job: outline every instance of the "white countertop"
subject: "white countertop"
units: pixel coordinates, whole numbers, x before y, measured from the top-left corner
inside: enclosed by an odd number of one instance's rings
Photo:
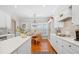
[[[0,41],[0,54],[10,54],[11,53],[18,48],[26,41],[32,38],[30,37],[32,36],[27,36],[27,38],[21,38],[19,35],[18,37],[14,37],[3,41]]]
[[[74,39],[76,38],[68,37],[62,37],[58,36],[55,34],[51,34],[51,37],[53,35],[59,38],[60,39],[64,40],[73,44],[77,46],[79,46],[79,41],[75,41]]]
[[[0,37],[11,35],[14,35],[12,34],[7,34],[3,35],[0,35]]]

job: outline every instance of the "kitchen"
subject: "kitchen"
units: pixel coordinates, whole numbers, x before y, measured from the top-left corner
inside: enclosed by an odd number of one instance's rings
[[[79,35],[79,23],[78,19],[79,13],[78,15],[79,6],[77,5],[0,5],[0,54],[41,54],[39,53],[48,54],[46,53],[50,54],[50,53],[53,54],[78,54],[79,52],[79,41],[78,43],[79,37],[78,39]],[[49,52],[48,51],[48,46],[43,43],[42,44],[45,50],[44,50],[40,52],[36,49],[38,51],[32,51],[35,49],[36,45],[39,46],[42,40],[46,40],[50,42],[49,45],[51,45],[52,48],[49,49],[51,51]],[[32,43],[34,43],[35,44],[33,48]],[[51,49],[53,49],[54,53],[52,53]],[[38,35],[38,38],[33,38],[36,37],[37,37]],[[42,48],[39,49],[42,50]]]

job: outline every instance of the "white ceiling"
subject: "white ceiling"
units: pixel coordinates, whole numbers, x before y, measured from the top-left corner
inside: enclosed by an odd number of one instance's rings
[[[56,5],[44,5],[46,6],[42,5],[16,5],[18,6],[12,5],[0,5],[0,10],[2,10],[12,15],[12,16],[16,16],[28,18],[29,16],[29,18],[34,17],[34,15],[37,17],[47,17],[51,16],[55,13],[56,9],[58,6]]]

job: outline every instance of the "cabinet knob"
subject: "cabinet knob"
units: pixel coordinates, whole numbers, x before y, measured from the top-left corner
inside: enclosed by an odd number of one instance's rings
[[[71,47],[71,45],[68,46]]]

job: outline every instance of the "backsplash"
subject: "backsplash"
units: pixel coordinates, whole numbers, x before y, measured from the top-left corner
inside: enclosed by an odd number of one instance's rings
[[[63,34],[67,34],[66,33],[72,37],[74,37],[75,39],[76,35],[75,32],[78,28],[79,30],[79,26],[75,26],[72,22],[72,19],[68,20],[64,22],[64,26],[61,31],[62,31]]]

